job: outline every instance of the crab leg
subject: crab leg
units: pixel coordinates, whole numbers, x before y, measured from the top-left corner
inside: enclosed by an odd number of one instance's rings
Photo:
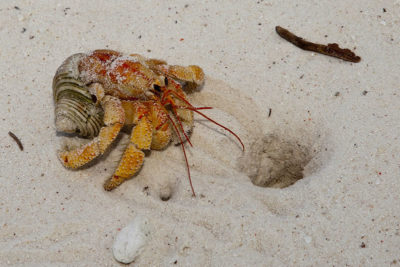
[[[150,113],[149,116],[151,117],[153,128],[153,136],[152,140],[151,149],[161,150],[167,146],[171,140],[172,133],[170,128],[167,110],[163,106],[159,101],[149,101],[149,109]]]
[[[132,130],[129,144],[123,155],[118,167],[112,177],[104,183],[104,189],[108,191],[112,190],[137,173],[143,164],[145,155],[142,150],[159,149],[163,149],[170,141],[171,135],[171,131],[169,127],[167,111],[165,109],[158,101],[139,102],[127,101],[123,101],[123,106],[127,114],[127,121],[137,125]]]
[[[130,139],[130,142],[123,155],[118,167],[113,175],[110,179],[105,182],[104,187],[105,190],[110,191],[112,190],[121,184],[126,180],[130,178],[140,169],[143,164],[145,154],[140,150],[149,150],[151,145],[152,137],[152,127],[151,123],[146,116],[143,116],[137,125],[133,128]]]
[[[107,148],[117,136],[125,121],[125,114],[119,99],[108,95],[101,99],[101,104],[104,110],[104,122],[105,126],[100,129],[99,135],[90,142],[80,147],[70,151],[64,151],[60,152],[59,157],[63,165],[68,168],[77,168],[82,166],[89,162],[98,156],[104,153]]]

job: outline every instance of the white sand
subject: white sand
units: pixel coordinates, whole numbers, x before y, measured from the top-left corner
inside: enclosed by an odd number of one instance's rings
[[[0,1],[0,128],[0,265],[31,266],[118,266],[112,255],[113,238],[137,215],[148,217],[153,227],[152,238],[136,261],[136,265],[225,266],[322,266],[387,266],[400,263],[400,90],[400,1],[306,1],[296,4],[292,1],[181,1],[153,3],[149,1],[122,1],[112,4],[105,1]],[[65,170],[55,156],[61,140],[55,131],[51,82],[56,69],[66,57],[77,52],[86,52],[97,48],[107,48],[164,59],[173,64],[201,66],[208,76],[202,91],[189,97],[194,104],[215,106],[207,114],[234,130],[244,140],[247,150],[243,155],[237,142],[229,134],[198,117],[192,140],[194,147],[188,149],[193,181],[198,197],[192,198],[180,147],[171,146],[165,151],[151,153],[138,176],[111,192],[104,192],[102,185],[112,172],[122,148],[122,143],[92,167],[78,171]],[[273,29],[280,25],[309,40],[323,43],[334,42],[356,51],[363,59],[360,63],[354,64],[300,50],[279,37]],[[306,165],[303,179],[284,189],[259,187],[252,184],[248,175],[258,179],[267,175],[271,162],[271,156]],[[25,148],[22,153],[7,132],[13,131],[22,141]],[[160,195],[170,195],[170,201],[160,201]],[[272,171],[279,171],[279,163]],[[268,119],[269,107],[273,112]]]

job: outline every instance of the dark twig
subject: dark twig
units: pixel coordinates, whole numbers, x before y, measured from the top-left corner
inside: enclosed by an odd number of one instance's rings
[[[18,137],[13,133],[10,131],[8,133],[11,138],[13,138],[13,139],[17,144],[20,150],[23,151],[24,148],[23,147],[22,143]]]
[[[276,31],[279,36],[293,44],[301,49],[315,52],[334,57],[339,58],[343,60],[352,62],[357,63],[362,59],[354,53],[348,49],[341,49],[337,43],[331,43],[327,45],[318,44],[307,41],[302,38],[297,36],[285,29],[279,26],[276,26]]]

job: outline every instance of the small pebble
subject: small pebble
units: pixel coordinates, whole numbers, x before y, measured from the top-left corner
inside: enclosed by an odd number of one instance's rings
[[[140,216],[136,216],[135,219],[118,233],[115,239],[113,247],[113,254],[115,259],[120,262],[127,264],[133,261],[139,256],[147,242],[149,238],[150,234],[150,225],[148,219]]]

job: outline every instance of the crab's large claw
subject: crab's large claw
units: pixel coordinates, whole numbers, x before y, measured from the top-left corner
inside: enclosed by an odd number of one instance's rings
[[[108,147],[117,136],[124,123],[125,117],[124,112],[119,99],[111,96],[106,96],[101,100],[101,104],[104,110],[104,125],[100,130],[99,135],[87,144],[73,150],[60,152],[59,157],[63,165],[68,168],[77,168],[82,166],[91,161],[98,156],[104,153]]]
[[[205,76],[203,70],[199,66],[195,65],[186,66],[159,64],[155,64],[149,67],[167,76],[180,81],[185,82],[188,89],[195,89],[200,86],[204,83],[204,78]]]

